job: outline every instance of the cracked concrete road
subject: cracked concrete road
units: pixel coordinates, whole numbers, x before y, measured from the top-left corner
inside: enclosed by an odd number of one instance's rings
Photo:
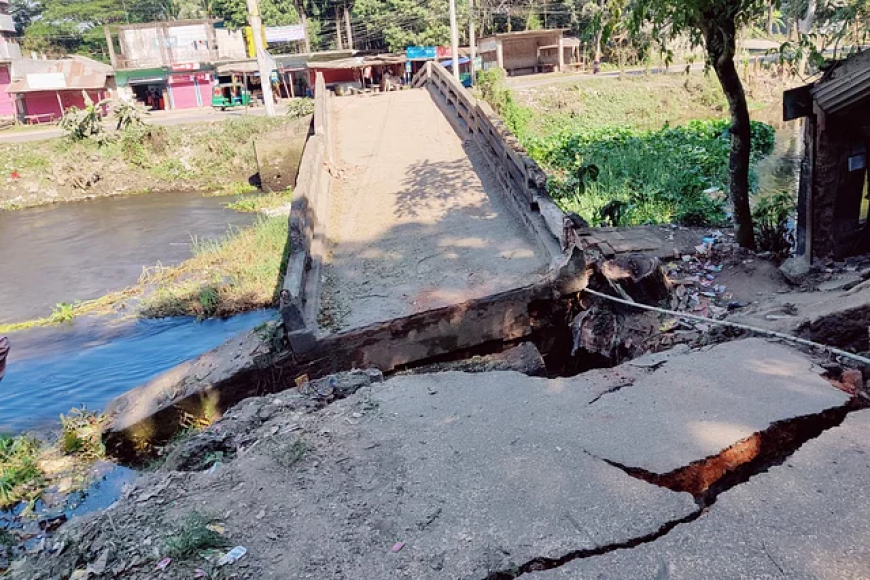
[[[658,371],[640,379],[631,387],[606,395],[580,413],[577,419],[593,427],[584,441],[585,448],[595,456],[626,466],[663,474],[719,453],[733,444],[769,427],[774,422],[817,413],[845,404],[850,398],[847,394],[833,388],[829,382],[810,369],[811,365],[807,358],[785,346],[756,337],[720,345],[694,353],[671,357]],[[627,366],[644,366],[644,360],[638,359]]]
[[[596,578],[630,579],[773,578],[867,578],[870,567],[870,497],[866,482],[870,458],[870,410],[848,414],[844,423],[809,441],[785,462],[719,494],[715,503],[703,512],[691,494],[654,485],[596,457],[610,440],[639,457],[662,455],[664,468],[729,446],[747,433],[793,414],[817,414],[844,400],[839,391],[819,378],[809,358],[778,344],[750,339],[704,349],[656,356],[570,378],[544,379],[512,372],[440,373],[394,377],[313,412],[305,395],[294,390],[243,402],[212,427],[183,444],[197,449],[197,438],[238,442],[215,471],[176,472],[165,469],[148,475],[107,513],[79,520],[62,529],[72,538],[88,538],[86,544],[71,540],[63,553],[39,555],[40,576],[25,566],[12,579],[54,578],[98,557],[108,545],[124,566],[125,579],[151,579],[164,541],[192,511],[211,514],[226,528],[226,540],[249,551],[237,567],[219,572],[249,579],[326,578],[506,580],[517,577],[550,580]],[[162,578],[190,578],[201,560],[175,561]],[[713,415],[706,399],[723,407]]]
[[[672,580],[781,578],[815,580],[867,579],[870,575],[870,490],[866,482],[870,471],[870,409],[849,414],[843,423],[808,442],[783,463],[722,494],[706,514],[690,524],[678,526],[669,534],[650,544],[569,563],[560,568],[528,575],[529,580],[634,579],[667,579]]]

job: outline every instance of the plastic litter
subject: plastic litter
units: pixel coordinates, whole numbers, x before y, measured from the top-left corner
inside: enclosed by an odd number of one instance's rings
[[[164,570],[171,564],[172,560],[171,558],[167,557],[166,557],[162,559],[156,564],[155,570]]]
[[[227,553],[222,556],[217,562],[217,565],[220,566],[229,565],[234,563],[239,560],[246,555],[247,551],[246,547],[240,546],[236,546]]]
[[[405,543],[400,541],[401,542],[397,542],[391,547],[392,552],[396,553],[398,552],[404,547]]]

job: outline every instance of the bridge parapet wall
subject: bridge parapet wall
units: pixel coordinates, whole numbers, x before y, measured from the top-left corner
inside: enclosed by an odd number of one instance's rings
[[[322,73],[317,73],[315,88],[315,108],[313,120],[314,132],[307,140],[300,165],[289,220],[289,249],[288,262],[283,286],[280,297],[280,311],[291,346],[294,350],[307,350],[316,341],[320,271],[326,250],[332,180],[329,170],[333,157],[332,93],[326,88]]]
[[[546,187],[547,178],[545,173],[529,155],[496,112],[487,103],[477,99],[451,74],[441,64],[428,62],[413,79],[412,87],[427,87],[441,106],[443,112],[454,121],[454,126],[467,137],[472,137],[483,153],[511,205],[524,223],[531,230],[539,244],[553,259],[560,259],[568,244],[564,237],[564,225],[565,215],[547,194]]]

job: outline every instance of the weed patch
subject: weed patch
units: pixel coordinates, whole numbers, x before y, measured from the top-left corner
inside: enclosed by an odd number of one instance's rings
[[[228,544],[221,534],[209,527],[216,519],[198,512],[193,512],[185,518],[177,532],[167,538],[164,543],[168,557],[179,559],[191,558],[206,550],[223,548]]]
[[[591,223],[600,224],[606,219],[601,210],[615,199],[624,205],[617,225],[635,225],[649,223],[681,223],[685,225],[719,225],[725,220],[725,192],[728,186],[728,158],[730,150],[730,122],[726,120],[691,121],[685,125],[649,131],[610,127],[580,131],[571,131],[547,138],[526,137],[525,142],[531,156],[546,169],[550,177],[548,191],[564,210],[579,213]],[[754,162],[773,150],[774,130],[768,124],[752,122],[752,152]],[[580,187],[576,176],[582,168],[591,165],[598,167],[597,179]]]

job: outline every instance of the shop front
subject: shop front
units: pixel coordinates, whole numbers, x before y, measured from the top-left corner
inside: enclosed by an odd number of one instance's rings
[[[196,108],[210,105],[212,77],[210,72],[197,72],[193,73],[175,73],[167,76],[171,109],[178,110]]]
[[[116,82],[121,94],[125,94],[137,102],[152,110],[164,110],[170,108],[169,89],[166,70],[162,68],[153,68],[155,69],[122,70],[116,71]]]

